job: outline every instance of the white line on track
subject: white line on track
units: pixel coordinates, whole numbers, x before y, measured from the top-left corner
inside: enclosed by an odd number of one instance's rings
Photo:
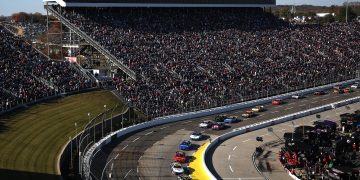
[[[285,129],[280,129],[282,130],[277,130],[277,132],[281,132],[287,130]]]
[[[300,104],[302,105],[298,105],[301,107],[307,105],[305,104]]]
[[[313,103],[317,103],[319,101],[312,101],[314,102],[310,102]]]
[[[132,169],[128,171],[124,177],[124,180],[132,170]]]
[[[114,159],[117,159],[118,155],[119,157],[119,152],[115,157]]]
[[[237,147],[236,145],[233,149],[234,152]]]
[[[241,142],[246,142],[251,140],[252,139],[248,139]]]
[[[94,153],[93,157],[95,157],[97,153],[102,149],[100,148]]]
[[[259,117],[264,116],[264,114],[260,114]]]
[[[229,168],[232,173],[234,172],[230,164],[229,167]]]
[[[288,105],[292,105],[296,103],[294,101],[293,103],[289,103]]]
[[[273,114],[278,112],[280,111],[275,111],[271,112],[271,114]]]
[[[148,135],[154,132],[152,131],[147,133],[144,135]]]
[[[141,160],[143,156],[140,156],[138,160]]]
[[[293,108],[294,107],[287,107],[289,108],[285,108],[285,110],[289,110]]]
[[[111,166],[111,172],[113,169],[114,163],[112,163]]]
[[[206,131],[204,130],[202,131],[200,132],[203,133]]]
[[[262,137],[269,135],[270,134],[264,134],[262,135],[259,136]]]
[[[125,146],[120,150],[123,150],[127,148],[129,146],[127,145]]]
[[[302,101],[305,102],[309,100],[305,99]]]
[[[228,158],[229,161],[231,159],[231,155],[229,155]]]
[[[135,139],[131,142],[134,142],[138,140],[139,139],[141,138],[139,137]]]
[[[324,99],[321,100],[324,101],[328,100],[328,98],[324,98]]]
[[[165,129],[169,127],[170,126],[165,126],[161,128],[159,129]]]
[[[137,166],[137,174],[139,172],[139,168]]]
[[[277,109],[281,107],[282,106],[277,106],[273,109]]]
[[[185,128],[181,128],[183,129],[179,129],[181,130],[185,130]]]

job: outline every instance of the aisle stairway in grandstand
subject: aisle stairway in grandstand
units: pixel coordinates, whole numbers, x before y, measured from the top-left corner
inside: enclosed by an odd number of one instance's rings
[[[119,60],[106,49],[97,42],[92,38],[90,37],[85,33],[71,23],[54,9],[53,8],[52,6],[45,6],[46,9],[59,20],[68,28],[73,31],[79,36],[89,43],[91,45],[98,51],[106,57],[113,63],[115,64],[130,77],[133,79],[136,79],[136,75],[135,72],[128,67],[122,62]]]

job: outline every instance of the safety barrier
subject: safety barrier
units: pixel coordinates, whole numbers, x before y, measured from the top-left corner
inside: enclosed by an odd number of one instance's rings
[[[208,174],[210,178],[216,180],[216,175],[209,170],[208,166],[207,166],[209,161],[208,160],[207,162],[205,157],[209,155],[209,152],[218,146],[218,145],[226,140],[231,138],[248,132],[253,131],[260,129],[289,121],[303,117],[315,114],[321,112],[333,109],[339,107],[354,103],[360,101],[360,96],[356,97],[341,101],[317,107],[302,111],[287,115],[269,120],[260,122],[235,129],[234,129],[230,132],[224,134],[215,139],[206,148],[203,155],[203,165]]]
[[[262,104],[270,103],[272,101],[276,99],[282,99],[291,98],[292,95],[302,94],[303,95],[312,93],[316,91],[326,90],[332,88],[338,84],[347,85],[355,82],[358,79],[354,79],[345,81],[312,88],[302,90],[284,94],[274,96],[245,102],[238,103],[230,105],[203,110],[199,111],[180,114],[156,118],[150,121],[142,123],[125,128],[119,130],[115,132],[108,135],[107,136],[91,146],[87,152],[86,152],[82,163],[84,164],[83,169],[84,174],[86,179],[90,179],[90,162],[93,157],[94,152],[99,150],[103,145],[110,143],[112,139],[116,138],[120,138],[125,135],[147,128],[178,121],[186,120],[191,119],[223,113],[240,109],[251,107]],[[279,120],[274,120],[266,122],[258,123],[256,127],[261,128],[271,125],[275,122],[281,121]],[[236,131],[248,131],[254,126],[246,126],[241,129],[237,129]],[[284,121],[291,119],[298,116],[297,114],[293,117],[287,117]],[[226,138],[230,134],[225,134],[220,138]],[[314,113],[316,113],[315,110],[310,110]],[[218,142],[221,139],[217,139]]]

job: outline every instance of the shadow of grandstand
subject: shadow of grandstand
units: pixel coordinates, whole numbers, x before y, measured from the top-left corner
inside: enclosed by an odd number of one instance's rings
[[[22,180],[27,179],[46,180],[58,180],[60,179],[60,175],[50,174],[40,173],[30,172],[20,171],[14,170],[0,169],[0,179],[5,180]]]

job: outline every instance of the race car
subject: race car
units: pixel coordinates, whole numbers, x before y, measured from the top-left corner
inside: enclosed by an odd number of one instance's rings
[[[295,94],[294,96],[293,94],[291,98],[294,99],[300,99],[304,98],[304,96],[300,94]]]
[[[174,161],[178,162],[183,163],[186,161],[186,156],[185,152],[181,151],[177,151],[174,156],[174,158],[173,156]]]
[[[184,169],[180,163],[178,162],[174,162],[170,164],[171,170],[173,174],[178,175],[182,174],[184,173]]]
[[[227,117],[227,115],[220,115],[216,117],[215,120],[217,122],[224,122],[224,118],[225,120]]]
[[[341,94],[345,92],[344,91],[343,89],[335,89],[334,88],[333,93],[337,94]]]
[[[214,123],[213,121],[207,120],[208,121],[204,121],[199,124],[199,127],[202,128],[211,128]]]
[[[198,140],[202,139],[202,135],[203,136],[201,132],[194,132],[190,135],[190,139],[193,140]]]
[[[351,88],[347,88],[342,91],[345,93],[349,93],[353,92],[353,89]]]
[[[191,145],[191,141],[187,140],[185,140],[180,143],[179,148],[181,150],[189,150],[190,149],[192,144]]]
[[[178,176],[178,180],[191,180],[192,179],[189,175],[185,174],[181,174]]]
[[[283,104],[283,101],[280,99],[275,99],[277,100],[273,100],[272,103],[274,105],[279,105]]]
[[[256,106],[250,110],[254,111],[252,112],[261,112],[265,111],[265,110],[264,106]]]
[[[225,123],[219,122],[214,124],[213,123],[212,130],[221,130],[225,128]]]
[[[224,123],[228,123],[229,124],[233,123],[240,122],[240,119],[237,118],[237,116],[233,116],[226,118],[224,121]]]
[[[324,95],[326,93],[323,91],[318,91],[314,92],[314,95]]]
[[[350,86],[352,87],[350,88],[354,89],[358,89],[359,87],[359,83],[356,83]]]
[[[242,114],[242,117],[249,118],[253,117],[256,115],[252,112],[254,111],[249,110]]]

